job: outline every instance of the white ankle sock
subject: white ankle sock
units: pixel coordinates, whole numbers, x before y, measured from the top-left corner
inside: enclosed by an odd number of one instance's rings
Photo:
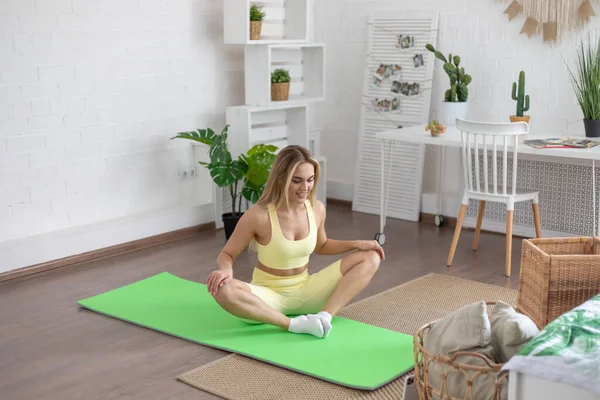
[[[295,333],[306,333],[311,334],[319,338],[324,338],[324,329],[322,323],[320,319],[309,319],[306,315],[302,315],[295,318],[290,319],[290,323],[288,331]]]
[[[323,337],[327,337],[332,327],[331,323],[332,317],[329,313],[325,311],[322,311],[316,314],[308,314],[308,318],[311,319],[319,319],[321,322],[323,326],[324,333]]]

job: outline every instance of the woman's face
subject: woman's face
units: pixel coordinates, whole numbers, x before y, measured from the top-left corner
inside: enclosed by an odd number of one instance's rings
[[[292,176],[289,188],[288,195],[291,203],[303,204],[306,200],[314,185],[315,173],[313,165],[308,162],[303,162],[297,166]]]

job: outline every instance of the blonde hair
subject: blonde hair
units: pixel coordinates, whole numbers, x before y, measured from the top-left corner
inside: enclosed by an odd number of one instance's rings
[[[313,189],[310,191],[308,199],[313,207],[316,199],[316,189],[320,176],[320,164],[315,160],[307,149],[298,145],[289,145],[280,151],[277,156],[271,169],[269,177],[262,194],[257,204],[273,204],[276,209],[283,206],[287,208],[289,204],[289,188],[295,169],[302,163],[307,162],[313,165],[315,173]]]
[[[313,158],[310,152],[304,147],[297,145],[289,145],[281,150],[277,155],[272,167],[269,177],[262,194],[256,204],[265,205],[272,204],[276,210],[282,206],[286,208],[289,206],[289,188],[295,169],[302,163],[307,162],[313,165],[314,169],[314,185],[308,196],[309,203],[314,207],[316,199],[316,190],[320,176],[320,165],[317,160]],[[249,250],[256,251],[256,242],[253,237],[249,244]]]

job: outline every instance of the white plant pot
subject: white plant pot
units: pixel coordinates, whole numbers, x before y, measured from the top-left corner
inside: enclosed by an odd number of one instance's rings
[[[440,122],[448,126],[455,126],[456,124],[455,120],[458,118],[464,119],[466,117],[468,109],[468,102],[442,102],[440,112]]]

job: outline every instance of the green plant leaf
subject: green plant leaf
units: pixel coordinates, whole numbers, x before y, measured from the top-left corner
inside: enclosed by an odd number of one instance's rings
[[[443,67],[444,71],[450,76],[453,74],[458,74],[457,68],[452,64],[448,63],[445,63]]]
[[[236,161],[228,163],[214,164],[211,163],[208,167],[210,171],[210,175],[217,186],[222,187],[230,186],[235,184],[239,180],[243,178],[244,174],[241,165]]]
[[[271,72],[271,83],[283,83],[290,82],[291,79],[288,70],[282,68],[278,68]]]
[[[272,145],[258,144],[252,147],[252,148],[248,150],[247,154],[248,156],[252,156],[258,153],[269,152],[273,153],[278,149],[277,146]]]
[[[455,65],[457,68],[460,64],[460,60],[461,61],[460,57],[455,55],[453,59]]]
[[[222,164],[226,164],[231,163],[232,157],[227,147],[227,133],[225,132],[220,135],[215,136],[213,143],[210,148],[209,155],[211,160],[211,164],[217,165]]]
[[[262,7],[259,7],[253,4],[250,8],[250,21],[262,21],[266,15],[266,14],[267,13],[262,11]]]
[[[435,56],[439,59],[445,63],[447,63],[447,59],[445,57],[441,52],[437,51],[435,51]]]
[[[256,186],[263,186],[267,181],[274,161],[276,156],[273,151],[277,150],[275,146],[268,146],[261,144],[253,146],[247,153],[247,156],[243,156],[243,161],[247,163],[248,167],[246,174],[247,180],[254,184]]]
[[[249,181],[246,181],[242,191],[242,196],[253,204],[257,203],[261,196],[264,189],[264,185],[256,185]]]
[[[574,70],[572,70],[567,64],[567,68],[576,97],[585,119],[596,120],[600,120],[600,41],[597,42],[596,46],[592,45],[591,37],[588,33],[588,42],[586,46],[582,40],[577,52],[577,55]]]
[[[197,131],[181,132],[169,140],[176,139],[186,139],[202,143],[211,146],[213,143],[216,136],[213,130],[209,128],[207,129],[198,129]]]

